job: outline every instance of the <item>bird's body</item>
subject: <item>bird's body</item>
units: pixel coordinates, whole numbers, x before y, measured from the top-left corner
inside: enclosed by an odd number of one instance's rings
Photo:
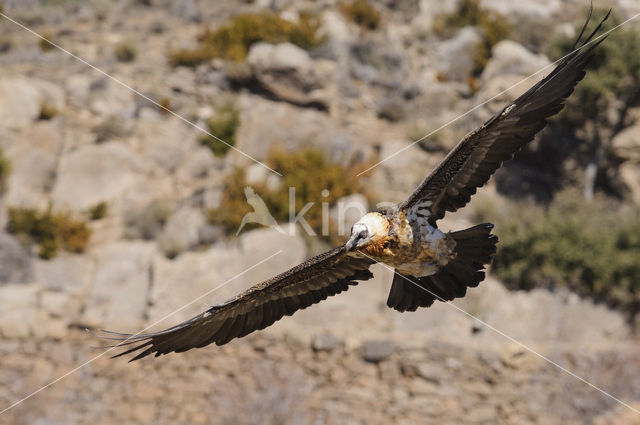
[[[378,212],[368,213],[353,227],[364,226],[372,230],[375,235],[369,242],[350,255],[355,256],[365,256],[393,267],[400,272],[419,277],[427,276],[435,273],[438,267],[446,265],[450,259],[455,258],[455,241],[449,236],[420,218],[402,211],[398,210],[385,214]]]
[[[561,110],[565,99],[584,76],[586,66],[593,56],[593,49],[605,38],[593,39],[606,17],[592,33],[574,50],[561,59],[552,72],[462,140],[426,178],[408,198],[390,211],[368,213],[353,226],[349,240],[344,244],[310,259],[287,271],[267,280],[187,321],[160,332],[130,335],[110,332],[108,338],[120,341],[118,345],[134,345],[118,356],[141,350],[132,361],[152,354],[157,356],[171,352],[181,352],[215,343],[220,345],[271,325],[277,320],[346,290],[351,286],[374,277],[369,268],[377,261],[396,269],[387,301],[389,307],[402,312],[430,306],[435,300],[448,301],[465,295],[468,287],[476,287],[484,278],[484,266],[489,264],[496,250],[497,237],[491,233],[493,226],[487,222],[464,230],[444,233],[437,228],[437,221],[445,215],[465,206],[478,188],[484,185],[501,164],[527,145],[546,124],[547,119]],[[588,19],[574,47],[582,40]],[[256,212],[263,207],[255,204]]]

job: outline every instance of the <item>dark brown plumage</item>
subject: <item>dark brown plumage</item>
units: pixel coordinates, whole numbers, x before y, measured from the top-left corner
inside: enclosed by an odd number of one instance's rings
[[[470,198],[502,164],[528,143],[546,125],[546,119],[562,110],[563,102],[583,76],[594,49],[604,38],[589,44],[609,14],[581,44],[580,48],[560,61],[550,74],[461,141],[409,197],[387,216],[372,212],[360,220],[347,243],[307,261],[248,290],[223,304],[214,306],[192,319],[160,332],[133,335],[108,332],[104,338],[115,340],[121,345],[133,346],[115,357],[142,350],[132,360],[153,354],[157,356],[171,352],[181,352],[215,343],[220,345],[266,327],[283,317],[346,290],[351,286],[374,277],[368,268],[378,260],[397,268],[387,304],[400,312],[429,306],[437,299],[442,301],[464,296],[467,288],[477,286],[484,278],[484,267],[494,255],[497,238],[491,234],[492,225],[485,224],[445,235],[436,228],[436,221],[444,216],[446,211],[454,211],[466,205]],[[589,18],[575,44],[580,43]]]
[[[575,85],[585,76],[585,68],[593,56],[593,51],[606,37],[600,39],[588,45],[609,15],[610,11],[594,30],[580,45],[579,50],[573,52],[562,59],[551,73],[510,104],[506,106],[476,130],[465,137],[403,203],[399,205],[399,209],[409,209],[418,202],[428,200],[433,202],[430,208],[429,223],[434,227],[436,221],[444,216],[446,211],[452,212],[466,205],[477,189],[485,184],[493,173],[507,160],[529,143],[540,130],[545,127],[548,118],[558,113],[564,106],[563,101],[573,92]],[[591,16],[591,11],[575,44],[573,51],[580,42]]]

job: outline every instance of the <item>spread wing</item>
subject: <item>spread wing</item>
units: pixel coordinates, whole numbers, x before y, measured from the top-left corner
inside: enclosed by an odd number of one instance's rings
[[[520,150],[546,125],[547,119],[560,111],[563,107],[563,101],[572,93],[575,86],[585,75],[585,68],[593,56],[593,50],[605,37],[589,44],[609,15],[608,13],[591,34],[580,44],[580,48],[562,59],[551,73],[473,132],[467,135],[405,201],[397,207],[424,217],[428,216],[429,223],[435,226],[435,221],[443,217],[446,211],[452,212],[466,205],[479,187],[483,186],[504,161],[512,158],[514,154]],[[580,41],[591,16],[590,13],[574,46],[573,51]]]
[[[373,262],[369,259],[350,256],[343,245],[310,259],[291,269],[266,281],[255,285],[239,295],[221,304],[215,306],[189,320],[160,332],[134,335],[104,331],[111,336],[102,337],[122,342],[118,345],[135,345],[114,357],[118,357],[143,349],[131,361],[153,354],[157,356],[171,352],[182,352],[214,343],[222,345],[237,337],[242,337],[254,331],[266,328],[284,316],[319,302],[331,296],[347,290],[350,285],[356,285],[358,280],[364,281],[374,276],[368,269]]]

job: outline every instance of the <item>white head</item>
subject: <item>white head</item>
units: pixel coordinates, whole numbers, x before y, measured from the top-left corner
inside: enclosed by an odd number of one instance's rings
[[[363,247],[368,243],[376,236],[383,236],[387,234],[388,230],[388,222],[379,212],[373,212],[365,215],[356,223],[352,226],[350,237],[346,244],[346,248],[350,251],[354,249]]]

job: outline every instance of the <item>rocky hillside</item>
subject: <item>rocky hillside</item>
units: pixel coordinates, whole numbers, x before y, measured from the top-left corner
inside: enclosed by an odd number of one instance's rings
[[[2,12],[47,39],[39,38],[3,17],[0,23],[0,410],[105,351],[91,347],[102,343],[82,329],[103,328],[129,332],[167,327],[311,256],[334,240],[307,238],[299,227],[293,236],[254,226],[234,237],[245,183],[270,193],[266,199],[274,209],[286,202],[286,186],[300,182],[320,210],[326,188],[332,215],[339,200],[348,199],[365,208],[404,199],[459,139],[536,81],[532,78],[474,110],[479,105],[555,60],[545,54],[553,37],[575,36],[573,21],[581,18],[585,2],[483,0],[472,24],[455,24],[461,5],[476,2],[397,0],[341,2],[268,0],[221,2],[190,0],[3,1]],[[379,266],[375,279],[231,345],[131,363],[103,356],[0,416],[0,422],[38,424],[77,423],[312,424],[428,423],[449,424],[638,424],[638,415],[532,353],[526,346],[640,409],[638,339],[621,314],[564,291],[509,292],[491,276],[461,301],[402,315],[384,306],[391,275]],[[616,180],[625,189],[627,204],[640,203],[640,108],[632,108],[610,146],[620,164]],[[299,150],[320,156],[327,173],[305,179],[305,173],[279,177],[253,160],[282,165]],[[531,168],[510,169],[473,201],[499,204],[509,188],[531,184]],[[362,170],[401,149],[405,150],[357,179],[349,180],[334,170]],[[461,228],[473,222],[473,203],[467,211],[445,220],[444,228]],[[611,3],[622,18],[640,12],[637,0]],[[584,179],[574,162],[567,160],[568,182]],[[418,144],[410,143],[451,121],[449,125]],[[221,138],[234,149],[204,134],[203,130]],[[310,179],[331,185],[318,189]],[[498,333],[459,309],[493,326]]]

